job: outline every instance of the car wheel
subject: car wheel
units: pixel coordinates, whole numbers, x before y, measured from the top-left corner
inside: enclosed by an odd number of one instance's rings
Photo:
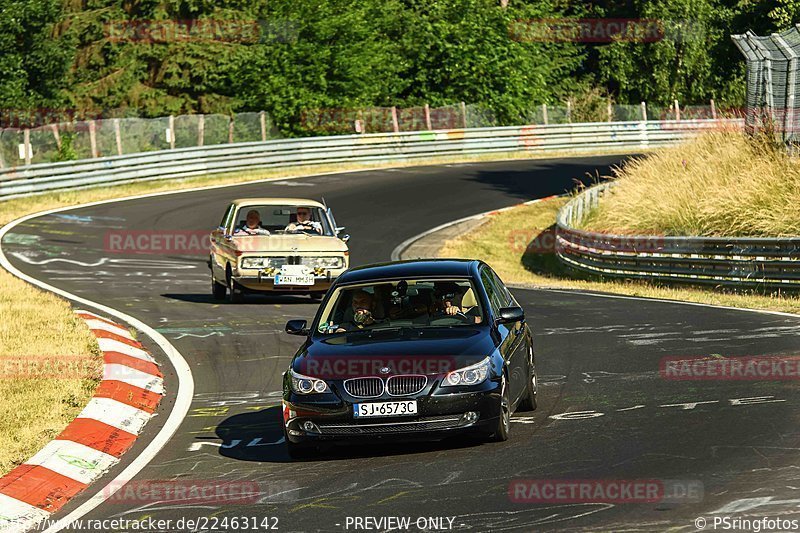
[[[538,383],[532,349],[529,348],[529,363],[530,373],[527,384],[526,390],[518,408],[519,411],[534,411],[537,407],[537,401]]]
[[[243,294],[242,290],[232,278],[229,270],[227,274],[228,288],[228,297],[230,303],[241,303],[243,300]]]
[[[315,301],[319,301],[324,297],[324,293],[309,293],[310,298]]]
[[[211,285],[211,289],[212,295],[214,299],[219,301],[224,300],[227,292],[227,287],[224,285],[217,282],[212,275]]]
[[[490,439],[495,442],[507,441],[510,430],[511,406],[505,375],[504,375],[501,382],[500,416],[498,418],[497,425]]]

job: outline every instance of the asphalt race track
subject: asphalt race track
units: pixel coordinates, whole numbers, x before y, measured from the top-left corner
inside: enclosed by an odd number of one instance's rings
[[[131,314],[164,334],[190,363],[196,384],[192,409],[173,439],[136,478],[138,482],[177,480],[207,482],[248,480],[260,485],[260,499],[234,503],[201,501],[183,504],[125,498],[104,503],[85,518],[277,517],[279,531],[353,531],[352,517],[451,517],[453,528],[466,531],[597,530],[695,530],[695,517],[712,515],[787,516],[798,511],[800,399],[795,381],[667,381],[658,374],[662,357],[702,355],[797,355],[800,321],[790,317],[563,291],[515,290],[533,329],[541,384],[538,411],[515,417],[509,442],[492,444],[467,441],[337,448],[316,460],[291,463],[281,438],[280,377],[301,339],[282,333],[287,318],[312,318],[316,307],[307,297],[249,297],[241,306],[212,301],[206,257],[110,253],[104,250],[106,234],[118,230],[162,231],[209,230],[217,225],[230,198],[257,196],[324,197],[349,234],[353,264],[385,261],[398,243],[437,225],[473,214],[564,191],[588,173],[603,172],[617,157],[505,162],[358,172],[182,193],[101,205],[33,219],[13,229],[2,245],[15,267],[55,286]],[[696,491],[686,497],[658,503],[553,502],[520,504],[509,499],[509,484],[518,479],[677,480]],[[145,433],[153,436],[173,405],[168,395]],[[62,517],[103,486],[102,482],[61,510]],[[168,391],[177,389],[175,372],[164,363]],[[114,471],[118,471],[137,453],[135,448]],[[158,358],[158,347],[142,339]]]

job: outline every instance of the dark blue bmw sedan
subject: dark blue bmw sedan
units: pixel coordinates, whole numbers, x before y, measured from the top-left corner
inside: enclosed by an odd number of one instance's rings
[[[491,440],[507,440],[513,411],[536,409],[537,381],[531,335],[523,310],[492,268],[478,260],[440,260],[399,261],[354,268],[341,275],[325,296],[311,325],[304,320],[288,321],[286,332],[306,337],[283,377],[283,416],[286,440],[292,457],[304,456],[322,442],[375,439],[439,439],[462,433],[480,434]]]

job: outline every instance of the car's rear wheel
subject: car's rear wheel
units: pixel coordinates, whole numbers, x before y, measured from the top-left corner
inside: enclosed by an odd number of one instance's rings
[[[501,382],[500,415],[497,420],[497,424],[494,431],[490,437],[490,440],[497,442],[507,441],[509,435],[510,429],[511,407],[505,374]]]
[[[537,407],[537,402],[538,382],[535,367],[533,352],[531,348],[529,348],[529,362],[530,374],[527,381],[526,390],[518,408],[519,411],[534,411]]]
[[[313,300],[317,301],[321,300],[324,296],[325,293],[315,292],[311,292],[313,293],[309,293],[310,298]]]

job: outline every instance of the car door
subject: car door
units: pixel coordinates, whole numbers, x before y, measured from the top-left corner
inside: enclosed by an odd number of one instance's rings
[[[510,325],[506,324],[497,324],[495,327],[499,337],[499,345],[498,349],[504,360],[504,364],[507,370],[508,378],[509,396],[514,402],[519,394],[519,385],[514,383],[520,381],[515,373],[513,357],[516,338]],[[481,270],[481,280],[489,300],[493,318],[497,320],[501,308],[506,306],[501,291],[500,292],[493,278],[493,272],[485,265]]]
[[[499,325],[499,328],[504,328],[506,332],[508,348],[507,364],[509,372],[509,387],[510,397],[516,401],[525,391],[527,384],[527,369],[528,365],[525,335],[524,320],[513,323]],[[501,307],[509,307],[518,306],[518,304],[498,276],[492,269],[487,267],[490,282],[499,302]]]
[[[225,213],[219,225],[211,234],[211,264],[216,280],[225,281],[225,267],[230,251],[227,251],[230,246],[229,237],[232,232],[230,228],[235,210],[235,204],[230,204]]]

